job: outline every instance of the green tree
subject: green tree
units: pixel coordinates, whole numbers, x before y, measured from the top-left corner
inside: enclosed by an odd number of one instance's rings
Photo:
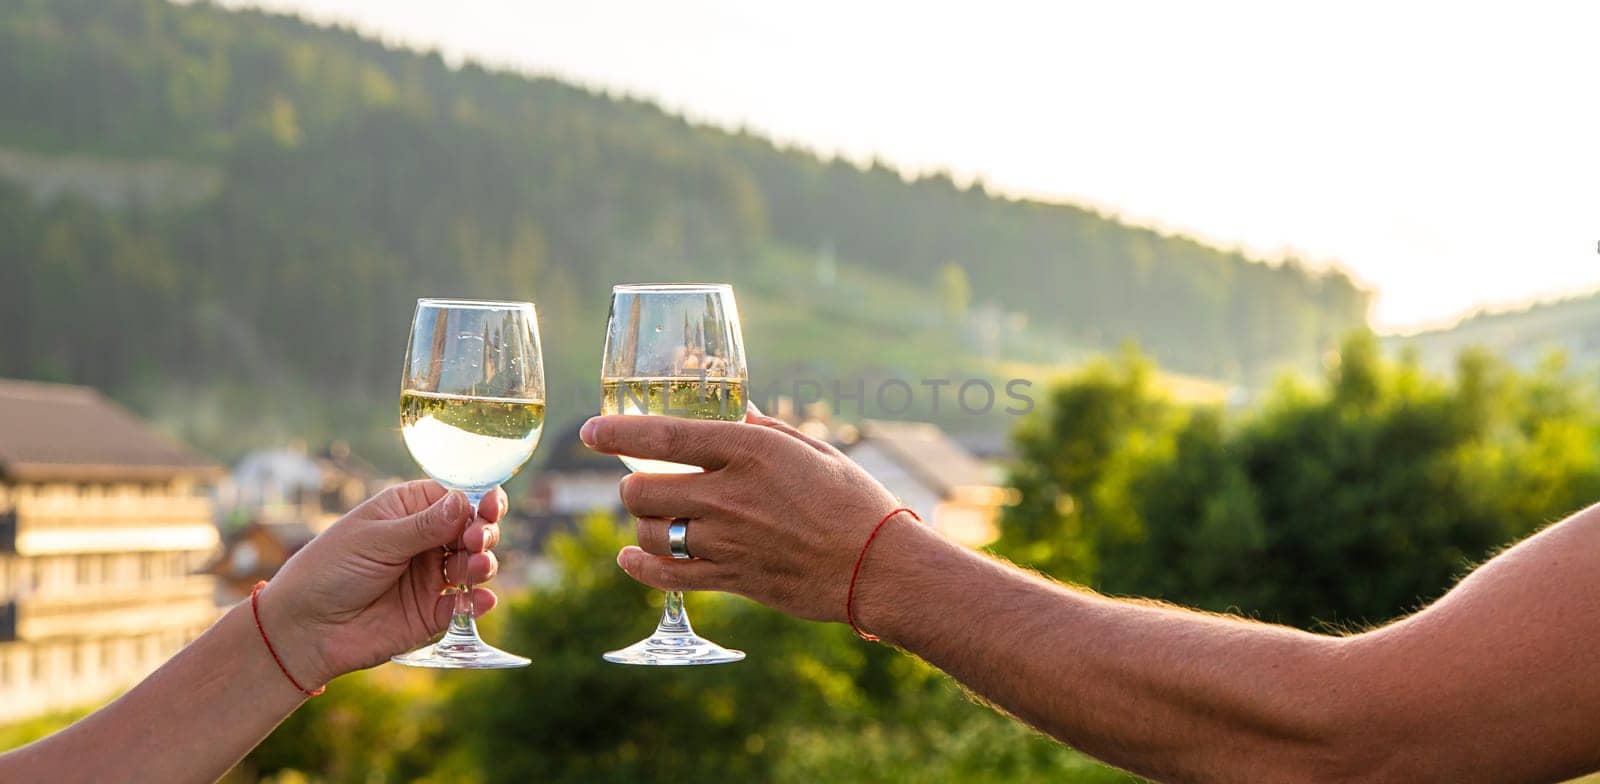
[[[1145,384],[1109,381],[1105,368],[1096,368],[1051,394],[1051,404],[1017,432],[1020,461],[1013,475],[1023,501],[1007,513],[1000,550],[1060,576],[1080,580],[1111,593],[1149,596],[1311,628],[1347,628],[1394,618],[1440,595],[1463,572],[1507,542],[1594,499],[1600,488],[1593,387],[1563,373],[1557,363],[1525,378],[1477,354],[1465,355],[1455,381],[1426,375],[1412,359],[1385,360],[1368,333],[1349,338],[1319,387],[1286,382],[1256,407],[1230,418],[1207,408],[1177,413]]]
[[[1107,541],[1133,535],[1137,521],[1121,488],[1149,462],[1158,459],[1171,449],[1171,436],[1184,413],[1156,389],[1152,364],[1129,348],[1117,361],[1094,361],[1072,383],[1052,388],[1036,413],[1022,421],[1012,436],[1016,457],[1010,481],[1020,492],[1020,502],[1004,511],[997,552],[1067,579],[1093,583],[1099,571],[1099,557]]]

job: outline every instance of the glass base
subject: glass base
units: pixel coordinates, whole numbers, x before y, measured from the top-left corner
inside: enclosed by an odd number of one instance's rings
[[[717,664],[737,662],[745,658],[745,652],[724,648],[695,634],[684,610],[684,598],[681,592],[667,592],[662,616],[654,633],[648,638],[625,648],[608,652],[602,656],[607,661],[620,664],[658,666],[680,666]]]
[[[691,632],[687,634],[675,634],[659,629],[651,637],[622,649],[605,653],[603,657],[607,662],[634,665],[671,666],[706,665],[738,662],[745,658],[745,652],[724,648]]]
[[[442,669],[502,669],[523,667],[531,664],[531,659],[502,651],[487,644],[475,637],[462,637],[448,634],[435,644],[392,657],[391,662],[407,666]]]

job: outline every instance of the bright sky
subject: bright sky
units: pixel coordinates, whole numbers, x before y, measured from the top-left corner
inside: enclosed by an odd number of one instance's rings
[[[543,73],[656,101],[700,121],[749,126],[775,138],[859,159],[875,155],[910,171],[943,168],[1009,192],[1089,203],[1128,218],[1273,256],[1288,249],[1317,262],[1340,264],[1380,293],[1375,317],[1380,328],[1405,329],[1445,320],[1483,304],[1507,305],[1600,286],[1600,14],[1579,3],[1505,3],[1495,11],[1463,3],[1290,4],[1278,2],[954,3],[819,0],[783,4],[742,0],[584,0],[255,0],[250,3],[348,23],[385,38],[495,65]]]

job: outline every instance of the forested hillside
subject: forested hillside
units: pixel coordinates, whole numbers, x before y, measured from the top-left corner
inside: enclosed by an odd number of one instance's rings
[[[884,358],[850,334],[906,339],[901,353],[947,363],[969,351],[965,310],[940,305],[941,280],[965,276],[973,305],[1025,316],[1033,360],[1050,361],[1134,339],[1167,367],[1236,380],[1315,353],[1365,318],[1369,296],[1341,274],[1259,263],[1194,241],[1134,227],[1078,207],[1005,199],[937,177],[909,181],[890,169],[825,160],[751,136],[691,125],[648,104],[607,97],[550,80],[449,65],[436,55],[392,49],[348,31],[268,14],[146,0],[13,0],[0,9],[0,104],[0,145],[49,170],[52,160],[163,162],[204,182],[177,201],[52,192],[20,179],[0,192],[0,375],[63,378],[102,385],[138,402],[164,399],[173,385],[303,389],[316,399],[359,400],[391,393],[412,298],[429,294],[531,298],[540,304],[553,376],[592,376],[608,286],[615,281],[718,279],[740,286],[757,374],[809,357],[841,372]],[[846,311],[823,318],[762,321],[795,302],[831,303]],[[837,259],[839,277],[812,273],[819,251]]]

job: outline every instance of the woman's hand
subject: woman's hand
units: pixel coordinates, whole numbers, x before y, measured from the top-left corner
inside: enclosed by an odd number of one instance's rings
[[[617,563],[637,581],[666,590],[714,590],[738,593],[792,615],[813,620],[843,621],[846,596],[853,565],[872,526],[899,503],[881,484],[833,447],[753,410],[743,423],[700,421],[667,417],[607,416],[590,419],[580,432],[584,442],[596,451],[698,465],[708,470],[697,474],[631,474],[619,488],[623,505],[636,517],[639,546],[623,548]],[[694,559],[673,560],[668,550],[667,525],[675,517],[688,518],[687,545]]]
[[[497,568],[490,550],[497,542],[507,497],[498,489],[483,499],[479,519],[470,520],[468,501],[430,481],[417,481],[387,489],[355,509],[299,551],[258,596],[259,620],[281,661],[273,663],[247,606],[234,606],[208,630],[120,698],[59,733],[0,756],[0,781],[102,782],[111,781],[209,782],[218,780],[306,698],[277,671],[283,666],[303,688],[312,689],[343,673],[380,663],[390,656],[418,646],[445,628],[454,603],[440,595],[445,585],[442,546],[464,540],[469,570],[473,582],[490,580]],[[481,588],[474,593],[479,614],[493,608],[495,595]]]
[[[449,492],[432,480],[419,480],[388,488],[357,507],[292,556],[258,597],[261,623],[290,673],[307,688],[314,688],[342,674],[381,663],[393,655],[414,649],[446,629],[454,602],[445,591],[444,548],[462,545],[469,553],[468,582],[475,584],[493,579],[498,567],[492,548],[499,542],[499,522],[508,507],[505,493],[497,488],[481,500],[478,519],[471,519],[470,504],[460,491]],[[493,608],[497,597],[488,589],[476,588],[473,593],[475,612],[479,616]],[[450,581],[458,581],[462,557],[451,557]]]

